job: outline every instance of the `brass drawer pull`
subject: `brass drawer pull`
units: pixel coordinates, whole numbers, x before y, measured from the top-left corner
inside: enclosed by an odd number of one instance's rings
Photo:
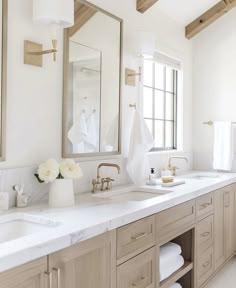
[[[210,235],[210,232],[205,232],[201,234],[202,237],[206,237]]]
[[[201,206],[199,207],[206,208],[211,205],[213,204],[211,203],[205,203],[201,205],[199,205]]]
[[[45,272],[45,273],[48,277],[48,288],[52,288],[52,272]]]
[[[209,260],[205,262],[202,266],[205,268],[209,266],[210,262]]]
[[[54,270],[57,274],[57,288],[60,288],[61,286],[61,270],[58,268],[53,268],[53,272]]]
[[[138,286],[140,282],[145,281],[143,280],[147,279],[147,277],[142,277],[139,279],[141,280],[135,283],[132,283],[132,287],[137,287]]]
[[[135,240],[139,240],[149,235],[147,234],[149,233],[141,233],[141,234],[135,237],[131,237],[131,239],[137,241]]]

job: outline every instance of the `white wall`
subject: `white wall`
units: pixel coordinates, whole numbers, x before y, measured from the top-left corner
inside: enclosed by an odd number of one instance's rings
[[[195,37],[193,43],[193,89],[193,126],[194,136],[193,140],[194,158],[194,167],[198,169],[212,169],[213,141],[213,128],[207,125],[203,125],[202,122],[210,120],[227,120],[236,121],[236,70],[235,66],[236,60],[236,34],[235,30],[236,22],[236,10],[232,10]]]
[[[32,24],[32,0],[9,0],[8,61],[7,128],[7,161],[0,164],[0,168],[34,165],[50,157],[60,159],[61,155],[62,89],[62,61],[63,53],[62,35],[59,35],[59,50],[57,62],[53,63],[51,56],[45,56],[43,68],[23,65],[23,40],[27,39],[44,43],[45,49],[50,46],[50,36],[47,28]],[[136,0],[112,0],[108,1],[98,0],[90,0],[95,4],[124,19],[124,56],[123,67],[137,68],[137,59],[129,52],[129,37],[134,31],[139,30],[153,32],[157,40],[157,47],[164,52],[181,59],[184,69],[184,84],[183,88],[184,96],[184,149],[189,158],[191,158],[192,144],[192,94],[191,62],[192,58],[191,42],[184,38],[184,29],[165,15],[160,12],[157,4],[145,14],[141,14],[136,11]],[[122,133],[123,139],[122,145],[123,155],[127,156],[130,132],[134,112],[128,107],[129,103],[137,102],[138,88],[129,87],[123,85],[122,89],[123,121]],[[89,188],[91,179],[96,173],[97,162],[90,161],[82,164],[85,174],[80,186],[80,190]],[[160,167],[167,156],[156,154],[151,156],[153,166]],[[127,182],[123,158],[114,160],[122,165],[123,173],[117,183]],[[188,167],[191,168],[191,160]]]

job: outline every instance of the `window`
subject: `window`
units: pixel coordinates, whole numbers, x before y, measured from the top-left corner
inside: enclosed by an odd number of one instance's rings
[[[152,151],[165,150],[172,150],[177,148],[177,92],[178,70],[166,65],[148,60],[144,60],[144,69],[143,92],[143,115],[149,129],[155,141],[155,146]]]

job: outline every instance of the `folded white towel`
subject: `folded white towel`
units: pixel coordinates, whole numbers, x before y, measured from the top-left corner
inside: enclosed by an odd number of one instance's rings
[[[182,288],[182,287],[179,283],[175,283],[168,288]]]
[[[184,265],[184,259],[181,255],[177,255],[168,261],[160,261],[160,281],[162,281],[169,277],[170,276]]]
[[[227,121],[223,122],[224,121],[217,121],[219,122],[214,122],[214,155],[213,168],[217,170],[220,170],[229,171],[232,169],[233,155],[233,132],[232,123]]]
[[[168,261],[169,259],[173,259],[173,257],[174,257],[181,254],[182,252],[181,246],[180,246],[177,244],[172,242],[168,242],[160,247],[160,261]]]

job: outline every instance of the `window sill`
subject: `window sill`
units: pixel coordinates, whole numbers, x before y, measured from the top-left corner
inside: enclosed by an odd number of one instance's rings
[[[184,153],[184,151],[182,150],[176,150],[175,149],[171,150],[157,151],[151,151],[146,154],[149,155],[156,155],[161,154],[161,155],[165,154],[163,155],[173,154],[180,153]]]

